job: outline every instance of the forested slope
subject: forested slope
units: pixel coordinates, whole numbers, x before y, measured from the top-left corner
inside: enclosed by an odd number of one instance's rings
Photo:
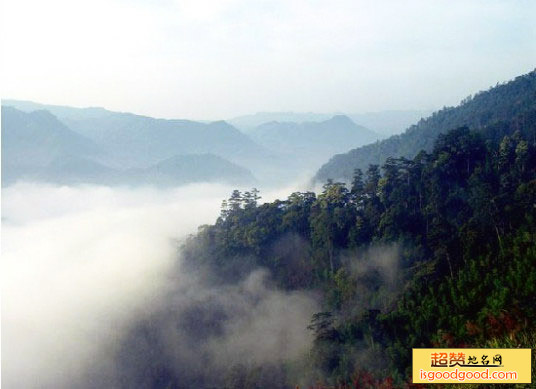
[[[422,150],[431,151],[435,141],[439,135],[457,127],[465,126],[477,130],[502,120],[509,120],[513,117],[536,108],[536,70],[508,82],[504,83],[464,99],[459,106],[444,108],[431,116],[408,128],[405,133],[391,137],[382,141],[351,150],[347,153],[333,156],[316,174],[315,181],[323,182],[329,178],[350,182],[354,168],[366,169],[369,164],[382,164],[390,157],[401,157],[412,158]]]
[[[242,193],[236,190],[223,204],[221,215],[214,225],[205,225],[182,246],[182,272],[202,273],[215,285],[234,285],[259,268],[268,269],[273,283],[285,291],[309,291],[316,294],[320,308],[303,331],[314,334],[315,340],[309,353],[273,364],[228,365],[215,376],[209,372],[181,375],[165,357],[160,346],[151,344],[151,323],[137,329],[136,342],[148,335],[149,355],[161,355],[158,361],[148,357],[142,364],[144,371],[155,372],[145,378],[154,384],[193,385],[203,381],[217,387],[254,387],[261,382],[271,382],[272,387],[289,387],[295,385],[359,383],[360,387],[401,387],[410,382],[411,347],[506,345],[534,347],[536,308],[536,114],[533,110],[475,131],[463,126],[438,137],[431,152],[422,152],[412,159],[390,157],[382,167],[371,165],[365,173],[355,170],[351,186],[329,180],[321,193],[297,192],[282,200],[261,204],[258,191]],[[204,306],[188,313],[205,336],[211,337],[227,318]]]

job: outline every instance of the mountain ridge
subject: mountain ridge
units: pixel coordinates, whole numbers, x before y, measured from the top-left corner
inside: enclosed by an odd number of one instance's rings
[[[114,157],[91,139],[72,130],[47,110],[24,112],[10,106],[2,106],[2,186],[8,185],[20,179],[50,182],[62,184],[87,183],[110,185],[132,185],[141,184],[168,185],[202,181],[223,182],[234,184],[256,182],[253,174],[246,168],[210,153],[190,153],[179,155],[175,154],[143,167],[132,168],[127,166],[118,169],[118,164],[111,163]],[[222,123],[212,127],[210,131],[220,131]]]
[[[467,126],[473,129],[478,129],[493,123],[529,110],[536,107],[536,69],[524,75],[519,76],[512,80],[478,93],[465,99],[456,107],[446,107],[439,111],[411,126],[402,135],[395,135],[378,142],[353,149],[346,153],[335,155],[318,170],[312,181],[319,183],[324,182],[328,179],[350,181],[355,168],[365,171],[370,164],[380,165],[389,157],[399,157],[412,158],[421,150],[430,151],[435,141],[439,135],[457,127]]]
[[[269,150],[276,150],[281,153],[292,157],[297,162],[309,165],[319,166],[323,159],[336,153],[347,150],[351,147],[365,144],[378,139],[379,135],[364,127],[358,125],[345,115],[336,115],[328,119],[317,122],[285,122],[273,121],[259,125],[248,133],[254,141]]]

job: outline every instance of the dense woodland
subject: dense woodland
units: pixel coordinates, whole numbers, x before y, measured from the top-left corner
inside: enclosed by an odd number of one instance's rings
[[[536,90],[535,72],[483,94],[497,101],[489,106],[498,111],[486,126],[457,127],[437,136],[431,150],[418,152],[414,158],[388,157],[382,165],[370,164],[364,171],[356,166],[349,184],[327,179],[321,192],[294,192],[285,199],[263,204],[260,191],[234,191],[222,204],[221,214],[214,225],[203,225],[181,245],[177,284],[184,283],[184,273],[196,284],[210,285],[210,292],[200,289],[189,297],[187,308],[179,308],[180,290],[161,311],[133,328],[118,358],[118,369],[122,374],[118,386],[129,387],[133,382],[142,387],[161,388],[203,387],[248,388],[328,387],[385,388],[411,386],[411,348],[419,347],[536,347],[536,137],[536,107],[525,98]],[[265,362],[214,364],[209,349],[210,339],[220,339],[226,325],[236,316],[251,314],[240,307],[245,280],[259,269],[267,269],[272,289],[287,293],[302,292],[315,296],[319,309],[300,330],[313,339],[306,353]],[[169,338],[158,334],[173,327],[183,341],[174,347],[175,356],[169,356]],[[512,98],[515,83],[524,91]],[[292,327],[293,319],[283,323]],[[450,116],[463,115],[454,110]],[[530,91],[524,83],[533,83]]]
[[[268,268],[279,287],[287,289],[310,289],[321,291],[323,310],[313,316],[309,328],[316,336],[313,349],[300,365],[309,381],[330,384],[361,382],[361,387],[400,386],[410,381],[411,348],[438,346],[483,346],[491,344],[534,347],[536,310],[536,111],[531,111],[476,131],[461,127],[439,137],[431,153],[421,152],[413,159],[389,158],[383,166],[371,165],[365,173],[356,168],[351,186],[328,180],[320,194],[309,192],[292,193],[286,200],[260,204],[257,190],[243,193],[236,191],[223,203],[221,215],[215,225],[201,227],[197,236],[191,238],[183,250],[190,266],[213,268],[219,282],[233,282],[256,267]]]

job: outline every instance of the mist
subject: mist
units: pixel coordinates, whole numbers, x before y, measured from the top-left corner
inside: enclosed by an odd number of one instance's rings
[[[223,364],[244,362],[275,363],[306,351],[312,340],[304,330],[311,316],[318,308],[314,297],[304,292],[282,292],[271,285],[269,274],[262,269],[257,269],[235,285],[217,286],[207,284],[202,274],[183,274],[177,248],[184,236],[195,232],[199,225],[214,222],[219,213],[221,201],[234,189],[223,185],[199,184],[170,189],[140,188],[113,188],[94,186],[56,186],[31,183],[19,183],[2,190],[2,384],[10,388],[91,387],[97,383],[112,386],[129,386],[125,362],[138,355],[130,342],[138,331],[150,322],[150,329],[164,344],[161,357],[177,366],[190,366],[189,374],[200,368],[203,360],[217,371]],[[217,333],[208,336],[186,325],[191,310],[201,310],[210,315],[217,313],[223,315]],[[261,193],[266,202],[291,189]],[[193,333],[200,340],[198,353],[190,351]]]

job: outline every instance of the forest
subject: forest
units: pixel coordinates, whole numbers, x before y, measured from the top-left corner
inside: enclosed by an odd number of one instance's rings
[[[490,389],[500,380],[507,388],[536,388],[536,1],[480,0],[313,0],[132,0],[6,0],[2,6],[2,98],[0,104],[0,338],[0,389]]]
[[[292,385],[328,387],[402,387],[411,385],[411,347],[536,347],[536,133],[536,110],[528,110],[505,120],[497,121],[476,131],[463,126],[438,136],[431,152],[420,151],[413,159],[389,157],[382,166],[372,165],[364,172],[356,168],[350,185],[328,179],[319,195],[312,192],[293,192],[287,199],[261,204],[261,194],[255,189],[244,192],[236,190],[223,202],[220,216],[215,224],[200,227],[197,235],[191,236],[181,249],[185,264],[190,271],[211,269],[211,282],[223,284],[236,282],[258,267],[268,269],[275,284],[286,290],[311,290],[318,294],[322,309],[313,315],[308,329],[315,337],[312,349],[298,360],[281,362],[281,387]],[[257,387],[263,366],[229,367],[227,387]]]

